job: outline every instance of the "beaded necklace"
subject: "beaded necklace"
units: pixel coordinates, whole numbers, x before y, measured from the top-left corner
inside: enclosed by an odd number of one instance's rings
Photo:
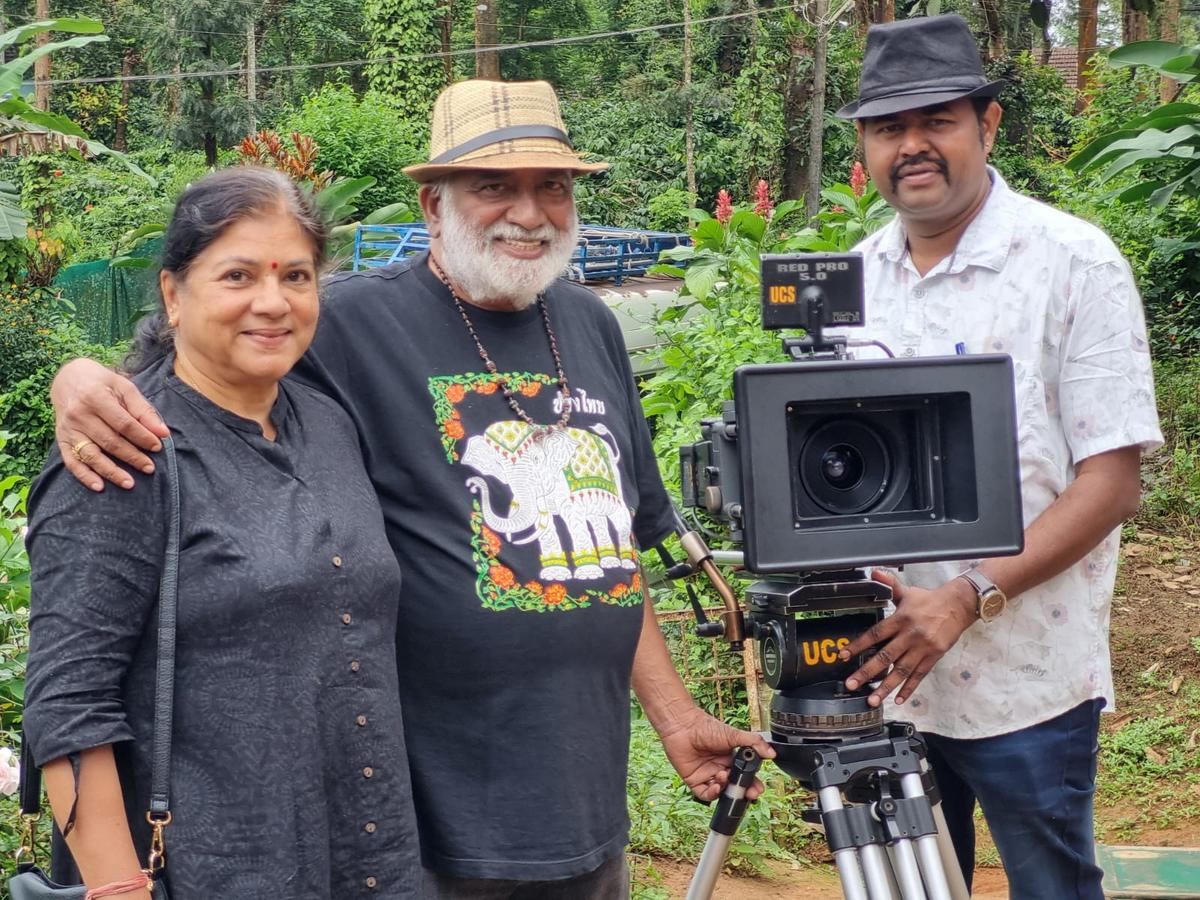
[[[496,377],[506,401],[515,414],[533,429],[536,435],[541,436],[553,430],[565,428],[569,422],[571,410],[570,391],[545,301],[544,293],[539,293],[536,300],[541,313],[555,367],[563,409],[558,421],[549,425],[535,422],[518,403],[511,385],[488,354],[476,332],[466,310],[466,304],[459,296],[442,267],[430,256],[429,261],[434,273],[447,288],[488,372]]]

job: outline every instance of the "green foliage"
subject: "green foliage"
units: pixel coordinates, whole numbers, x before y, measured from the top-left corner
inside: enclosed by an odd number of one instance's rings
[[[438,19],[440,5],[438,0],[366,0],[365,13],[371,44],[368,57],[379,61],[369,66],[367,72],[372,88],[397,108],[403,117],[416,121],[427,121],[435,98],[447,81],[444,62],[438,58],[415,58],[440,51]]]
[[[1167,357],[1158,361],[1155,367],[1156,393],[1161,425],[1166,443],[1164,450],[1148,458],[1142,466],[1146,488],[1143,498],[1142,518],[1168,529],[1192,531],[1200,520],[1200,370],[1191,357]]]
[[[826,205],[818,214],[816,227],[807,227],[796,233],[788,243],[795,251],[828,252],[844,252],[850,250],[861,240],[887,223],[895,214],[872,184],[859,196],[849,184],[835,184],[820,193]]]
[[[300,133],[312,138],[317,144],[316,164],[320,169],[328,169],[345,178],[373,177],[376,183],[362,193],[361,204],[362,209],[377,209],[399,201],[417,209],[415,183],[401,172],[404,167],[423,160],[428,131],[427,112],[418,125],[406,119],[378,93],[370,92],[359,99],[349,86],[329,84],[304,101],[303,107],[280,123],[280,131]]]
[[[683,188],[672,187],[649,200],[647,204],[647,227],[653,230],[680,231],[688,228],[688,211],[697,205],[697,197]]]
[[[1131,720],[1114,733],[1100,735],[1100,745],[1106,769],[1111,779],[1105,783],[1104,791],[1137,794],[1152,780],[1178,776],[1189,770],[1193,770],[1200,759],[1200,751],[1187,745],[1188,731],[1182,723],[1164,716],[1156,716]]]
[[[699,856],[708,833],[711,810],[693,801],[689,792],[668,761],[653,729],[645,719],[635,719],[632,726],[627,792],[631,819],[630,850],[635,853],[648,853],[682,859],[694,859]],[[799,818],[804,799],[797,795],[796,785],[786,781],[768,767],[762,775],[772,780],[767,791],[758,802],[748,807],[743,823],[730,843],[727,864],[732,869],[748,872],[760,871],[766,859],[795,859],[795,853],[820,836]]]
[[[59,366],[75,356],[109,357],[113,352],[87,343],[79,326],[72,322],[53,290],[18,284],[5,286],[0,292],[0,429],[10,433],[7,450],[0,458],[0,478],[12,475],[31,477],[41,469],[53,438],[53,413],[48,400],[49,386]]]
[[[1107,182],[1128,169],[1140,170],[1145,176],[1116,195],[1123,202],[1146,200],[1154,208],[1165,206],[1177,190],[1194,197],[1200,196],[1200,104],[1185,102],[1161,104],[1148,113],[1134,118],[1119,129],[1097,137],[1067,163],[1073,170],[1097,172],[1101,180]],[[1200,78],[1200,44],[1193,47],[1163,41],[1144,41],[1125,45],[1109,54],[1109,64],[1118,67],[1144,66],[1186,84]],[[1181,249],[1197,249],[1199,242]]]

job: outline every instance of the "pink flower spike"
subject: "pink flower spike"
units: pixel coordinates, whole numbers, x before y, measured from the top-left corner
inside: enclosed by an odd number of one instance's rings
[[[760,179],[756,187],[754,212],[766,219],[770,219],[773,212],[773,204],[769,196],[769,186],[767,181]]]
[[[729,192],[724,189],[720,189],[718,193],[715,214],[715,218],[723,225],[727,225],[732,216],[732,200]]]
[[[856,196],[861,197],[865,194],[868,179],[863,166],[861,162],[855,161],[852,167],[850,181],[850,186],[853,192]]]

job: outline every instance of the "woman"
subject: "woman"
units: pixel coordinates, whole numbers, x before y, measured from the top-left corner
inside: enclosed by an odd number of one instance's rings
[[[418,896],[420,872],[396,677],[394,642],[400,575],[349,417],[327,397],[284,378],[312,340],[318,314],[318,278],[326,234],[310,199],[278,172],[241,166],[215,173],[188,188],[179,200],[163,248],[162,313],[140,329],[132,356],[136,382],[171,428],[178,461],[182,515],[171,778],[173,822],[166,830],[168,889],[173,900],[268,897],[304,900]],[[86,885],[93,890],[136,883],[149,846],[148,803],[159,580],[165,548],[167,501],[164,464],[152,476],[134,472],[135,490],[91,493],[70,476],[56,450],[31,495],[29,545],[33,581],[25,729],[60,826]],[[144,887],[103,896],[147,897]]]

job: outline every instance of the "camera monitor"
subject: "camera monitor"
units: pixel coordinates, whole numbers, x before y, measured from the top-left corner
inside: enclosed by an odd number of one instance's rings
[[[795,328],[819,334],[824,327],[863,325],[863,261],[860,252],[843,253],[765,254],[761,257],[761,285],[762,327],[767,330],[790,329]]]
[[[763,573],[853,568],[866,565],[995,556],[1020,552],[1023,535],[1011,359],[1004,354],[896,360],[820,361],[743,366],[734,376],[736,423],[736,466],[740,471],[740,513],[747,569]]]

